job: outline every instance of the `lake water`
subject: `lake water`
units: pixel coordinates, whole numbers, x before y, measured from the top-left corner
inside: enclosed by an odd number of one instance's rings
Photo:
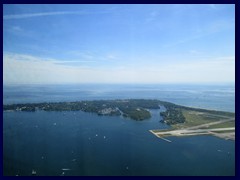
[[[121,117],[117,117],[99,116],[91,113],[77,112],[47,112],[41,111],[33,112],[3,112],[3,155],[4,175],[31,175],[33,169],[37,171],[37,175],[51,175],[55,176],[64,175],[156,175],[162,176],[167,175],[175,176],[182,175],[235,175],[235,141],[231,141],[225,140],[211,136],[197,136],[180,138],[178,137],[168,137],[173,143],[169,143],[157,138],[148,131],[151,129],[161,129],[168,128],[168,126],[159,122],[162,118],[158,115],[160,110],[152,110],[152,119],[139,122]],[[234,86],[201,86],[157,85],[60,85],[38,86],[34,86],[4,86],[4,104],[34,102],[90,100],[97,99],[106,99],[147,98],[164,100],[183,105],[229,111],[235,112],[235,93]]]

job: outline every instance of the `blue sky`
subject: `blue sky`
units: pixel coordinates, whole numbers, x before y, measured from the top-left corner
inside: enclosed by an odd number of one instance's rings
[[[218,5],[209,4],[205,5],[4,5],[3,10],[3,84],[15,84],[92,83],[233,83],[235,79],[235,5]]]

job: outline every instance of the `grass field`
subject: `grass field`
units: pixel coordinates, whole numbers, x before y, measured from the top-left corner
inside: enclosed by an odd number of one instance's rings
[[[179,129],[186,128],[203,124],[219,121],[225,119],[231,118],[231,116],[228,117],[215,114],[212,114],[208,112],[201,112],[189,110],[182,110],[183,114],[186,119],[184,123],[181,123],[173,125],[172,126],[173,129]],[[230,121],[232,122],[227,122],[219,124],[213,125],[212,125],[206,128],[220,128],[231,127],[235,127],[235,121]]]
[[[182,110],[183,114],[186,119],[184,123],[173,125],[172,126],[174,129],[185,128],[198,125],[207,123],[212,122],[213,122],[213,120],[208,118],[202,114],[205,114],[201,112],[194,111]]]
[[[213,129],[214,128],[222,128],[235,127],[235,121],[232,121],[223,123],[219,124],[211,125],[207,128]]]

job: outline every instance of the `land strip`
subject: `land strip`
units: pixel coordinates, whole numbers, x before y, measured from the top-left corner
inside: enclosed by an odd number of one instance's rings
[[[235,119],[234,118],[230,118],[230,119],[218,121],[216,122],[208,123],[196,126],[190,127],[184,129],[180,129],[162,130],[150,130],[151,134],[152,133],[159,138],[169,142],[172,142],[164,137],[174,136],[178,136],[176,137],[182,136],[186,136],[205,135],[212,135],[229,140],[235,140],[235,127],[217,128],[208,128],[212,125],[220,124],[223,123],[231,121],[235,121]],[[205,127],[205,129],[202,128]]]

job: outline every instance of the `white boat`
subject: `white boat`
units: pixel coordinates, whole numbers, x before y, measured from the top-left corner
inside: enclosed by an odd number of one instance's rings
[[[32,170],[32,175],[36,175],[37,174],[35,170]]]
[[[70,171],[72,169],[66,168],[62,168],[62,171]]]

